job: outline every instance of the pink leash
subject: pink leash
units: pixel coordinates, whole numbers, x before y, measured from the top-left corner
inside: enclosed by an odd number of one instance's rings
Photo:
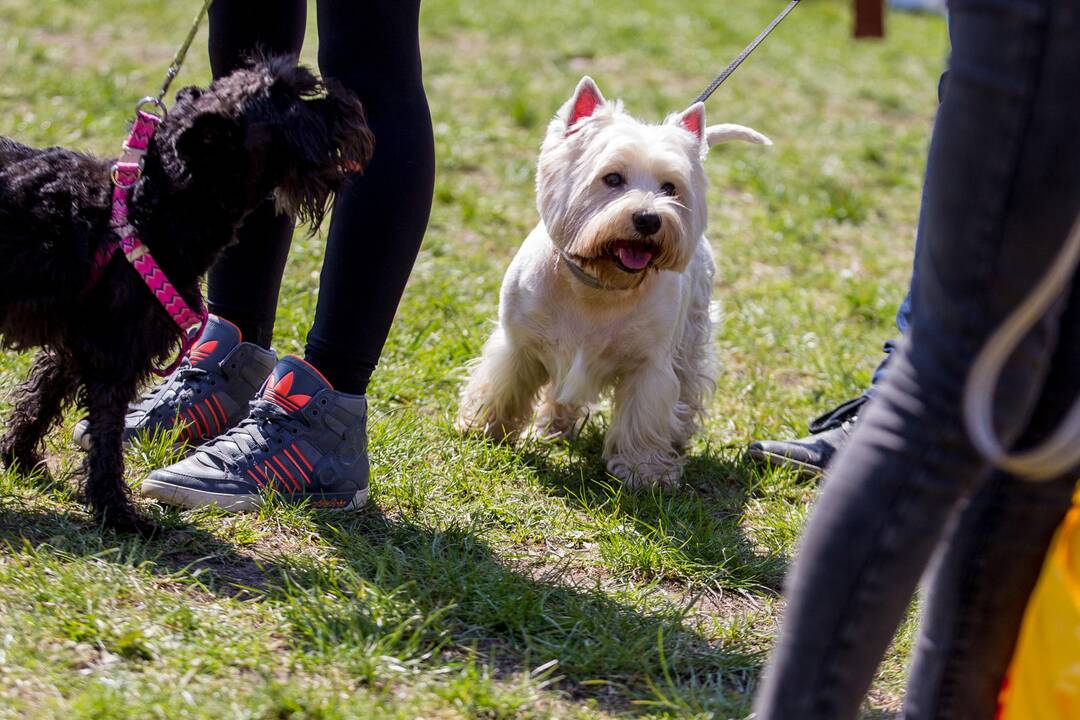
[[[141,178],[144,158],[150,142],[165,113],[165,108],[159,100],[149,98],[140,103],[131,132],[123,147],[124,153],[113,166],[111,177],[114,186],[110,226],[119,240],[113,239],[96,252],[91,268],[88,287],[95,285],[102,275],[107,264],[118,251],[122,252],[172,319],[184,332],[178,356],[166,369],[153,368],[153,372],[160,377],[171,375],[179,366],[193,345],[200,339],[208,319],[208,312],[200,297],[199,308],[195,311],[187,304],[139,238],[128,217],[128,204],[131,190]],[[142,110],[143,104],[154,103],[163,112],[161,117]]]

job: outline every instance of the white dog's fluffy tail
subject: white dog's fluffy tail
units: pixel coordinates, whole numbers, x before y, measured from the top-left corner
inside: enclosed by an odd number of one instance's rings
[[[706,140],[710,148],[718,144],[734,140],[768,146],[774,145],[771,139],[765,135],[751,128],[741,125],[728,123],[709,126],[706,131]]]

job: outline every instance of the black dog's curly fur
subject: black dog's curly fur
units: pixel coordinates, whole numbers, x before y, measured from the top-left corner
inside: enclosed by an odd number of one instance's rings
[[[84,495],[99,520],[117,529],[150,532],[154,529],[133,509],[123,477],[122,432],[126,408],[155,363],[165,363],[177,346],[180,331],[121,253],[113,256],[97,284],[87,289],[94,252],[113,239],[109,225],[111,204],[110,161],[60,148],[32,149],[0,137],[0,254],[8,269],[0,280],[0,334],[7,348],[41,347],[26,382],[21,386],[0,447],[0,458],[7,466],[30,470],[42,465],[41,440],[69,402],[77,398],[88,412],[92,439]],[[213,83],[209,89],[184,88],[147,151],[143,177],[130,197],[130,222],[181,295],[194,308],[201,297],[200,279],[221,251],[230,244],[245,217],[273,193],[281,209],[318,225],[348,170],[362,168],[374,147],[358,98],[332,82],[321,82],[309,71],[283,58],[261,60]]]

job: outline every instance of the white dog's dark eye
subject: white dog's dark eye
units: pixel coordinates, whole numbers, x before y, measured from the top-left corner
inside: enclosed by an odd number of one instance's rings
[[[676,195],[677,191],[675,185],[670,182],[666,182],[661,185],[660,190],[661,193],[668,196],[672,196]]]
[[[618,173],[611,173],[603,176],[603,182],[609,187],[614,188],[623,185],[625,181],[622,175]]]

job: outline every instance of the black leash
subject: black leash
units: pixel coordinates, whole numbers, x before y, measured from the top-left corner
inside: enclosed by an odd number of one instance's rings
[[[141,99],[137,106],[137,110],[142,110],[148,106],[153,106],[157,111],[159,119],[164,120],[168,112],[164,100],[173,80],[178,76],[188,52],[213,0],[204,0],[203,5],[194,19],[183,42],[174,57],[167,71],[165,79],[157,96],[148,96]]]
[[[792,0],[785,9],[748,45],[710,84],[691,104],[695,104],[699,102],[705,102],[716,90],[742,63],[761,43],[773,30],[798,4],[799,0]]]
[[[206,15],[213,0],[204,0],[203,4],[191,25],[184,41],[178,50],[167,72],[165,80],[158,96],[158,101],[163,101],[172,82],[179,73],[188,52],[198,31],[203,19]]]

